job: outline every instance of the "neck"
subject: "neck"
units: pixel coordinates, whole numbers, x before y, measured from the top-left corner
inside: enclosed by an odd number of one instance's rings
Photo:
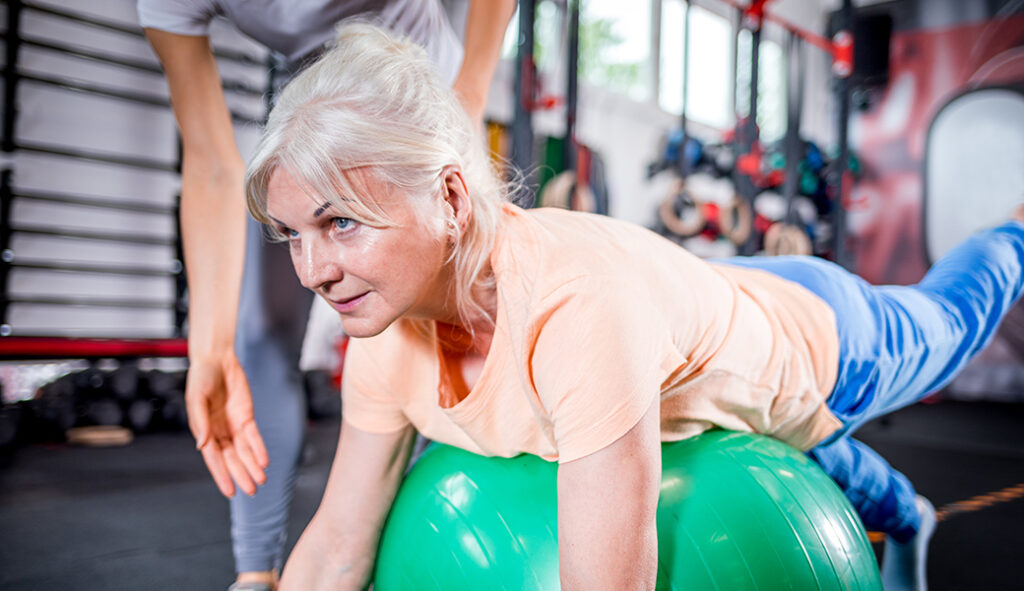
[[[440,331],[441,327],[450,332],[457,332],[465,335],[468,340],[472,342],[474,348],[480,348],[481,341],[485,342],[484,351],[489,345],[490,339],[493,334],[495,321],[497,316],[497,290],[492,279],[475,286],[471,296],[473,301],[479,305],[472,310],[469,318],[462,317],[459,313],[459,295],[450,289],[445,308],[449,313],[442,317],[435,318]],[[481,276],[494,279],[490,266],[482,271]],[[460,342],[467,340],[459,338]]]
[[[451,350],[468,352],[473,350],[485,354],[489,347],[494,331],[494,323],[497,313],[497,299],[495,286],[490,285],[474,294],[483,307],[476,315],[467,322],[460,318],[457,313],[444,318],[435,319],[437,326],[437,335],[443,346]]]

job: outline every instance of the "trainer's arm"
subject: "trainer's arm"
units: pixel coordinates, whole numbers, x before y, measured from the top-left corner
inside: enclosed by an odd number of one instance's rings
[[[411,426],[389,434],[375,434],[360,430],[343,420],[339,443],[321,505],[297,543],[286,564],[279,591],[363,590],[370,581],[382,527],[396,494],[410,456],[416,433]]]
[[[225,102],[216,63],[207,37],[179,35],[147,27],[146,34],[160,60],[168,80],[172,106],[180,130],[183,148],[181,206],[180,220],[189,291],[189,369],[186,397],[190,425],[209,469],[222,493],[230,497],[234,492],[233,479],[243,491],[251,495],[265,478],[263,470],[268,461],[266,451],[253,419],[251,393],[233,348],[244,253],[246,212],[243,192],[244,164],[236,146],[230,113]]]
[[[464,107],[474,122],[482,123],[490,84],[498,61],[505,33],[516,6],[516,0],[472,0],[469,7],[464,38],[464,59],[453,87],[457,92]]]
[[[656,580],[657,560],[656,512],[661,475],[659,404],[656,400],[637,425],[610,446],[588,456],[560,465],[557,474],[560,578],[563,591],[599,591],[654,590]]]

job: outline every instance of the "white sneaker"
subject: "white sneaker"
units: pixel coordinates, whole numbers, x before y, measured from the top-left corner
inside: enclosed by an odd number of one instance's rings
[[[881,575],[885,591],[927,591],[926,561],[929,543],[936,526],[936,514],[933,505],[923,496],[917,495],[916,504],[921,516],[921,523],[917,534],[906,543],[898,543],[887,536],[886,540]]]

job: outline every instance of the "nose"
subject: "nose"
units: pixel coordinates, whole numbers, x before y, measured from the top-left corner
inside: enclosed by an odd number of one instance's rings
[[[300,252],[293,252],[293,262],[297,274],[303,286],[314,291],[318,291],[334,282],[340,281],[343,276],[338,263],[332,255],[327,247],[322,241],[315,238],[302,240]]]

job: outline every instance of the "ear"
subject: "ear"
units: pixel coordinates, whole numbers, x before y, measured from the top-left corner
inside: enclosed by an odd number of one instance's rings
[[[460,231],[464,231],[468,226],[472,213],[473,206],[464,177],[460,168],[453,165],[445,168],[443,172],[444,186],[444,199],[451,208],[453,212]]]

